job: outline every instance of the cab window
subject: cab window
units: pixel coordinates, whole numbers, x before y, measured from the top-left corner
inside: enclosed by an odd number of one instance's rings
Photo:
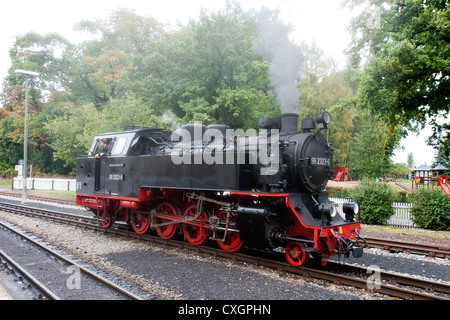
[[[114,144],[112,148],[111,153],[113,155],[118,155],[123,153],[127,140],[127,138],[125,137],[119,137],[121,138],[114,139]]]

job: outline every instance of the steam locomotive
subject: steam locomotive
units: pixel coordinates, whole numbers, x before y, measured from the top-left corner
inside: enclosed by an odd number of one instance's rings
[[[95,137],[87,156],[77,159],[77,204],[92,211],[104,227],[109,228],[116,221],[126,222],[136,233],[156,232],[159,237],[166,239],[181,235],[191,244],[200,245],[208,241],[215,241],[224,251],[235,252],[245,247],[274,251],[284,250],[287,261],[294,266],[304,265],[311,255],[325,266],[329,256],[338,255],[361,257],[364,249],[358,244],[360,225],[355,219],[358,212],[358,204],[349,202],[340,207],[330,201],[325,186],[332,175],[333,150],[322,133],[330,122],[330,116],[326,111],[317,115],[315,119],[308,117],[301,121],[301,132],[298,132],[298,114],[283,114],[278,118],[262,118],[259,122],[259,132],[232,130],[226,125],[218,124],[205,126],[200,123],[188,124],[172,132],[164,129],[130,127],[121,132],[103,133]]]

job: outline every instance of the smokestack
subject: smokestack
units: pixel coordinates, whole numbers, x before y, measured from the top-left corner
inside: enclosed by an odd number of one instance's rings
[[[280,134],[294,133],[298,132],[298,114],[294,113],[285,113],[281,115],[281,127]]]

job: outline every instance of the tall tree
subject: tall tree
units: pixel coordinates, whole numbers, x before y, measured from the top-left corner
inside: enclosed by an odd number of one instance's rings
[[[437,149],[437,152],[435,157],[434,164],[436,165],[440,163],[445,166],[445,167],[450,168],[450,134],[448,133],[442,140]]]
[[[391,151],[389,147],[390,142],[388,129],[384,122],[374,115],[370,115],[366,111],[364,111],[357,115],[355,127],[356,133],[350,144],[349,167],[350,171],[355,174],[360,178],[364,177],[375,178],[380,177],[388,171],[390,164],[389,157]]]
[[[318,112],[329,111],[332,117],[332,121],[330,127],[329,137],[335,151],[334,156],[335,161],[339,161],[341,165],[346,162],[350,149],[350,142],[354,134],[354,129],[353,118],[355,110],[354,103],[351,98],[352,93],[352,89],[348,79],[349,70],[338,70],[337,63],[334,59],[326,56],[321,48],[319,48],[313,44],[309,45],[303,44],[304,60],[301,71],[301,76],[299,85],[300,95],[300,99],[299,118],[302,119],[307,116],[315,116]]]
[[[448,117],[450,105],[449,93],[450,89],[450,24],[450,8],[448,1],[430,0],[346,0],[347,5],[351,7],[362,7],[361,12],[354,20],[351,26],[353,37],[352,45],[349,51],[355,66],[366,60],[367,64],[361,83],[361,97],[370,109],[382,115],[391,123],[399,123],[408,126],[412,120],[423,125],[428,119],[433,120],[440,114]],[[432,121],[434,126],[444,130],[449,130],[437,123]]]
[[[101,107],[111,99],[121,97],[128,89],[128,72],[133,66],[133,57],[143,52],[156,41],[161,41],[165,36],[164,26],[152,18],[143,17],[130,10],[120,9],[111,14],[107,19],[96,21],[83,21],[79,23],[78,29],[93,34],[93,39],[86,41],[72,53],[72,66],[68,72],[67,89],[71,91],[72,98],[83,103],[93,102],[97,108]]]
[[[257,118],[263,109],[267,117],[278,111],[277,103],[270,91],[271,89],[267,74],[269,64],[260,56],[254,53],[252,40],[256,37],[256,27],[251,15],[247,13],[235,2],[229,2],[224,9],[214,12],[202,11],[197,21],[191,21],[188,25],[178,32],[168,35],[165,41],[147,47],[144,54],[135,56],[135,68],[128,74],[134,85],[133,89],[159,116],[171,110],[182,122],[202,121],[206,124],[213,123],[226,123],[232,127],[245,129],[257,126]]]
[[[64,58],[67,52],[73,47],[68,40],[56,33],[52,33],[44,35],[31,32],[22,36],[18,36],[10,51],[11,65],[0,98],[4,107],[8,110],[15,112],[22,116],[25,103],[24,75],[14,73],[16,69],[24,69],[39,72],[39,79],[33,78],[29,94],[29,111],[32,113],[39,113],[44,107],[43,101],[48,100],[51,93],[56,90],[60,90],[63,86],[62,82],[65,77]]]
[[[407,158],[407,162],[408,168],[413,168],[414,164],[414,157],[412,152],[410,152],[409,154],[408,152]]]

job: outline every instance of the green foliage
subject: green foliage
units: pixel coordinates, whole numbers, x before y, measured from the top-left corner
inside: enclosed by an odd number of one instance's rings
[[[83,21],[78,24],[78,30],[92,34],[92,38],[78,45],[73,44],[57,34],[42,35],[32,32],[18,37],[10,51],[12,64],[1,97],[5,109],[1,112],[0,142],[4,147],[0,160],[3,171],[8,174],[22,154],[24,103],[23,77],[14,73],[17,68],[38,71],[41,77],[32,82],[30,93],[30,114],[37,116],[30,123],[30,158],[42,172],[73,172],[76,157],[85,154],[94,136],[101,132],[122,130],[126,125],[172,128],[172,123],[183,124],[200,120],[206,125],[213,123],[225,123],[234,128],[256,128],[258,119],[264,116],[275,116],[279,114],[279,104],[273,93],[268,74],[269,62],[253,51],[253,44],[257,30],[254,18],[255,12],[246,12],[235,2],[227,2],[226,7],[216,12],[201,11],[198,21],[192,21],[176,30],[169,31],[166,26],[152,18],[143,17],[130,10],[122,9],[112,12],[107,19],[95,21]],[[271,17],[278,22],[278,13],[273,13]]]
[[[354,188],[351,193],[351,198],[360,204],[360,218],[363,223],[370,224],[385,224],[386,222],[393,214],[392,204],[394,195],[392,188],[387,184],[365,179],[361,183],[358,187]]]
[[[278,12],[266,9],[245,12],[237,2],[227,2],[225,7],[214,12],[202,11],[197,19],[171,30],[153,18],[141,16],[131,10],[121,9],[111,13],[105,20],[79,22],[78,29],[93,36],[88,40],[76,46],[57,34],[41,35],[33,32],[18,37],[10,51],[12,63],[1,98],[5,107],[0,114],[0,141],[6,147],[0,158],[1,167],[8,168],[17,162],[22,153],[24,104],[23,78],[13,72],[17,68],[39,71],[41,76],[33,82],[30,92],[30,112],[35,118],[30,123],[30,156],[41,172],[52,173],[73,172],[76,157],[85,154],[94,135],[107,131],[117,131],[128,125],[171,128],[173,123],[178,125],[200,121],[204,124],[225,123],[232,128],[255,129],[260,117],[275,117],[280,115],[280,103],[269,74],[275,69],[271,59],[275,57],[276,49],[287,40],[291,28],[280,21]],[[328,134],[335,150],[335,159],[344,162],[349,158],[356,166],[355,172],[372,176],[380,175],[377,168],[387,169],[390,155],[397,140],[396,129],[373,119],[370,114],[361,112],[362,103],[352,96],[358,87],[358,78],[352,70],[339,71],[336,62],[325,56],[319,48],[302,44],[293,48],[303,48],[284,63],[304,60],[303,67],[282,69],[284,73],[296,77],[297,85],[292,89],[300,91],[300,119],[327,109],[332,115],[333,121]],[[262,46],[261,29],[263,25],[275,40],[256,53],[256,47]],[[356,163],[358,159],[366,160],[370,158],[370,168],[366,170],[367,163]]]
[[[228,6],[216,13],[202,12],[198,22],[192,22],[178,33],[168,34],[166,41],[155,43],[146,47],[144,52],[134,57],[135,68],[129,72],[129,78],[134,81],[130,88],[146,103],[154,110],[157,115],[162,115],[169,110],[178,117],[181,124],[201,120],[204,124],[217,123],[225,123],[234,128],[243,128],[256,127],[258,111],[274,103],[273,96],[269,94],[270,89],[267,75],[268,63],[253,52],[252,41],[256,34],[255,26],[250,15],[236,5]]]
[[[346,188],[336,187],[327,186],[326,189],[327,191],[331,192],[330,197],[341,198],[351,198],[352,196],[352,191],[350,188]]]
[[[63,162],[66,167],[74,168],[76,158],[86,154],[95,135],[102,132],[122,131],[126,125],[153,127],[169,127],[170,125],[154,115],[153,111],[146,106],[132,94],[128,94],[124,98],[118,99],[113,99],[107,104],[103,110],[98,110],[93,104],[89,104],[73,109],[71,104],[60,105],[62,116],[56,117],[48,121],[45,127],[48,137],[48,145],[52,147],[55,151],[53,154],[54,158]]]
[[[300,106],[299,115],[301,119],[307,116],[314,116],[318,113],[324,110],[328,110],[339,103],[341,99],[348,98],[351,93],[351,89],[346,79],[347,71],[337,71],[337,62],[331,58],[325,56],[323,50],[313,45],[309,46],[303,46],[304,60],[299,88],[301,93],[300,98]]]
[[[393,164],[389,167],[388,172],[388,174],[392,175],[397,178],[404,178],[408,175],[409,171],[407,165],[403,164]]]
[[[339,166],[343,166],[347,165],[348,158],[349,158],[351,142],[355,133],[355,124],[353,120],[354,116],[354,108],[349,104],[343,102],[330,107],[329,111],[332,118],[332,122],[329,127],[330,133],[330,140],[333,146],[335,152],[333,157],[335,161],[339,161]]]
[[[400,123],[408,127],[411,120],[424,124],[428,119],[433,119],[442,112],[447,113],[450,107],[449,93],[450,89],[450,8],[448,1],[422,0],[368,0],[362,1],[346,0],[350,6],[363,6],[364,10],[359,10],[360,14],[352,22],[353,40],[350,50],[355,66],[361,62],[361,57],[368,58],[367,67],[361,82],[361,98],[371,110],[382,115],[391,123]],[[435,128],[439,127],[438,123],[434,123]]]
[[[67,166],[74,168],[77,157],[87,153],[93,137],[105,127],[100,116],[100,113],[92,103],[78,108],[72,112],[68,110],[67,114],[63,117],[56,118],[48,122],[46,126],[49,141],[48,143],[55,151],[53,155],[55,159],[59,159]],[[66,105],[66,108],[70,108],[70,105]]]
[[[389,165],[387,161],[390,157],[386,157],[386,149],[388,142],[388,130],[384,123],[375,117],[369,115],[369,120],[367,116],[361,117],[357,120],[357,132],[355,138],[350,142],[349,170],[354,174],[361,178],[366,177],[374,179],[380,177],[386,172]]]
[[[445,167],[450,168],[450,131],[446,133],[444,137],[442,137],[437,145],[438,151],[435,158],[435,165],[439,164],[440,163],[445,166]],[[449,126],[450,128],[450,123]]]
[[[332,58],[325,56],[323,50],[313,45],[303,45],[303,53],[304,59],[299,86],[300,94],[300,101],[299,118],[302,119],[308,116],[314,117],[316,114],[325,110],[331,113],[332,121],[329,128],[329,137],[335,151],[334,156],[334,160],[339,162],[341,166],[346,162],[350,151],[350,143],[355,133],[355,129],[353,121],[355,110],[350,97],[352,93],[351,77],[348,70],[338,71],[337,64]]]
[[[158,127],[167,127],[148,105],[144,104],[142,100],[136,97],[136,95],[132,93],[127,93],[121,98],[111,99],[101,112],[100,115],[102,123],[102,127],[107,131],[121,131],[126,126]]]
[[[422,188],[414,192],[412,197],[413,199],[413,204],[412,213],[414,222],[424,228],[435,230],[448,230],[450,227],[450,196],[434,189],[426,189]]]
[[[234,124],[232,128],[241,128],[245,130],[252,128],[256,128],[259,119],[256,118],[254,110],[258,108],[258,103],[261,98],[257,90],[245,89],[241,90],[224,89],[219,91],[219,96],[216,100],[216,106],[220,122],[229,124],[230,123]]]
[[[2,151],[0,153],[0,175],[2,176],[11,177],[14,172],[14,167],[18,162],[19,159],[23,159],[23,132],[22,135],[19,134],[21,128],[23,129],[23,120],[13,117],[9,117],[0,121],[0,146]],[[18,139],[21,136],[22,140]]]

